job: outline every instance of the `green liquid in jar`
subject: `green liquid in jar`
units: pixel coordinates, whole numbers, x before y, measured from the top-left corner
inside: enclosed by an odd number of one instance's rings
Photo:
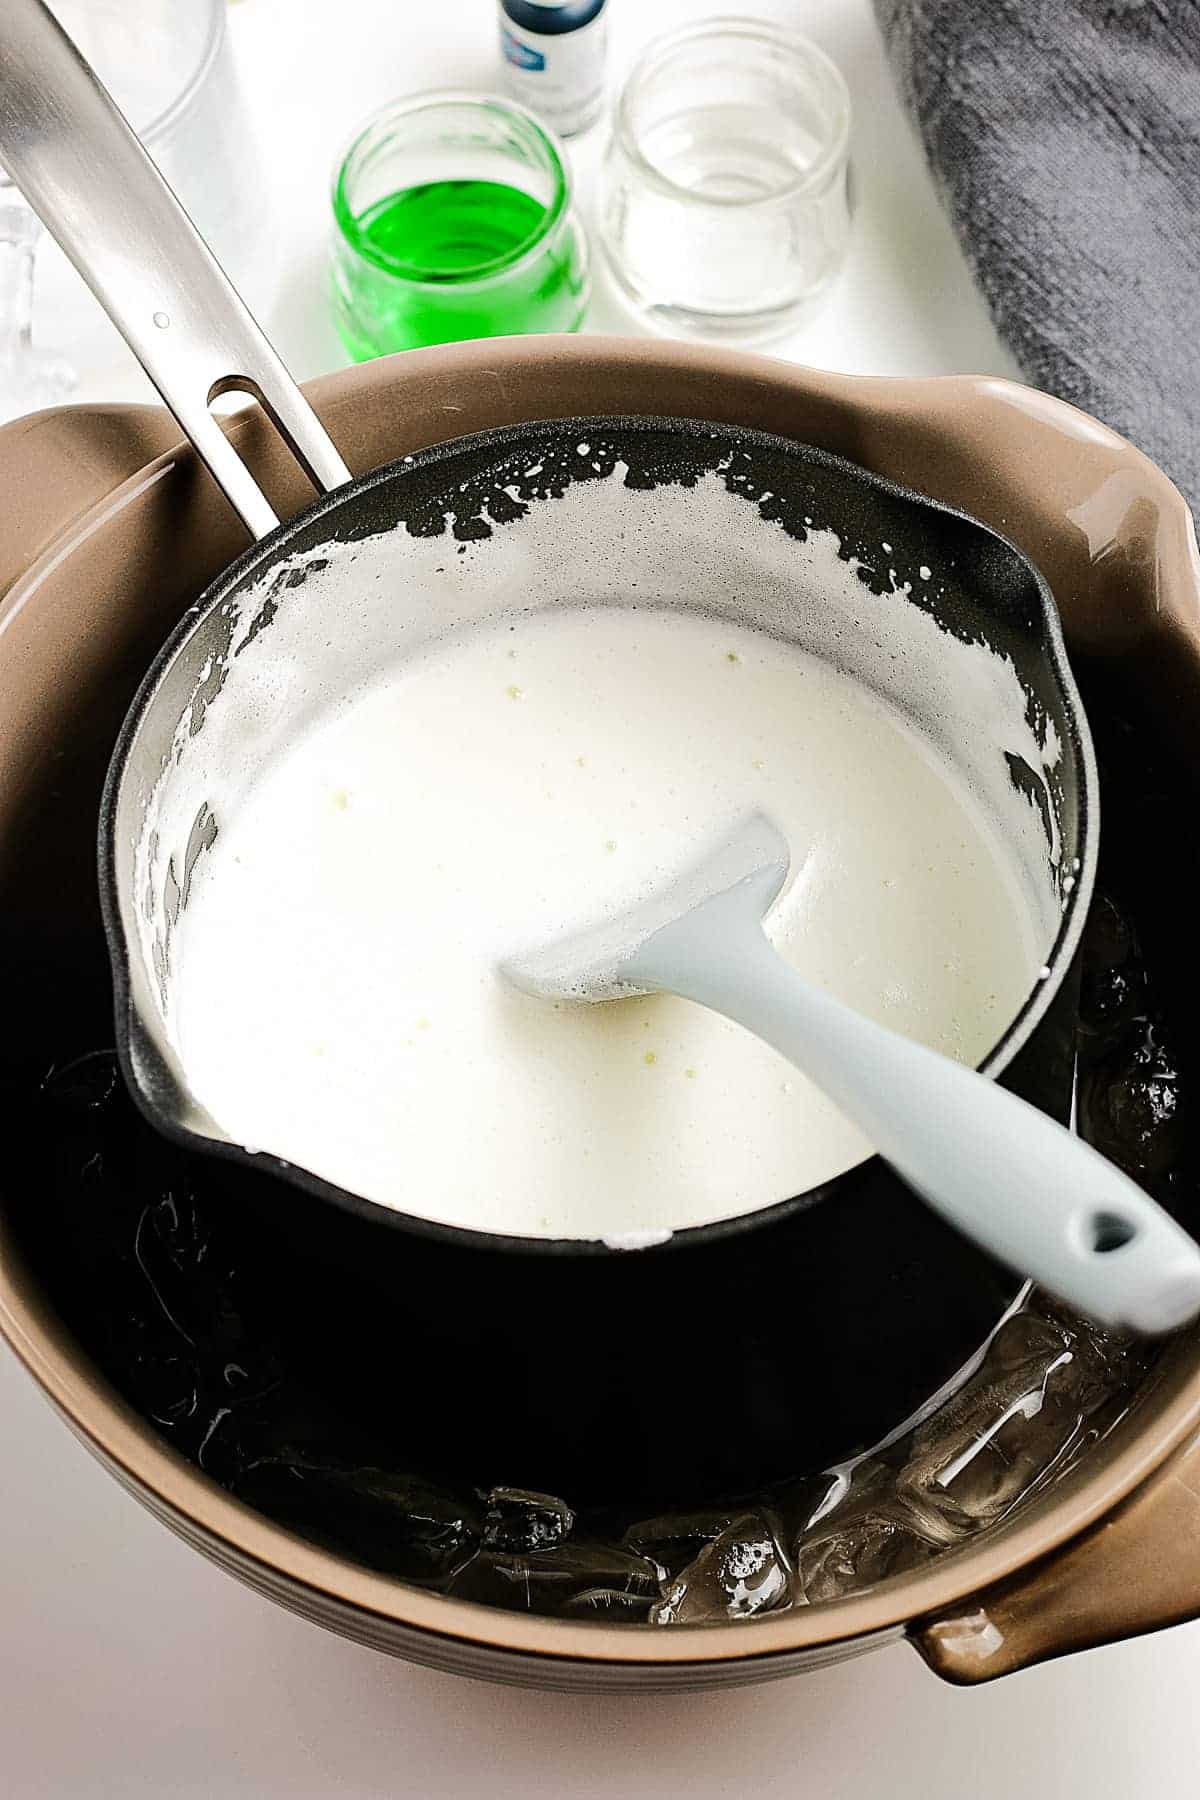
[[[509,256],[536,233],[545,218],[546,209],[535,197],[517,188],[491,181],[459,180],[430,183],[397,192],[380,201],[359,219],[360,230],[386,258],[452,280],[468,271]]]
[[[573,330],[580,324],[586,296],[586,266],[579,237],[571,220],[563,219],[538,243],[536,238],[546,223],[547,209],[535,196],[507,184],[482,180],[442,180],[388,194],[354,220],[358,249],[340,239],[335,257],[334,298],[338,329],[351,355],[358,361],[413,346],[512,333]]]

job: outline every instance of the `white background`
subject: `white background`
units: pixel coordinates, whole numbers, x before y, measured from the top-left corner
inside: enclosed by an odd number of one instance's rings
[[[745,1692],[678,1698],[580,1698],[518,1692],[423,1672],[338,1640],[281,1611],[207,1565],[143,1513],[76,1445],[8,1354],[0,1353],[0,1796],[355,1796],[674,1800],[748,1796],[832,1800],[1172,1800],[1200,1793],[1200,1624],[1077,1658],[973,1692],[944,1688],[904,1645],[828,1671]],[[323,278],[329,164],[358,121],[392,95],[428,85],[491,87],[496,77],[494,8],[489,0],[235,0],[229,19],[238,72],[261,144],[261,179],[280,252],[264,258],[251,295],[296,375],[306,377],[342,361],[326,318]],[[917,147],[892,95],[867,0],[758,0],[749,10],[787,18],[813,34],[839,60],[853,91],[859,204],[850,262],[824,314],[778,352],[819,365],[867,372],[1010,372],[933,196]],[[38,325],[43,339],[81,362],[80,399],[147,398],[142,378],[119,343],[82,318],[64,273],[48,257]],[[703,9],[674,0],[611,0],[617,70],[645,37]],[[599,145],[595,134],[573,147],[585,212]],[[593,306],[592,328],[632,329],[604,291]]]

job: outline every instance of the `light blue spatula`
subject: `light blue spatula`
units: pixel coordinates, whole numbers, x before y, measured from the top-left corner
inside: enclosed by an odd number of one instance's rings
[[[1100,1323],[1155,1335],[1175,1329],[1200,1313],[1200,1246],[1113,1164],[1044,1113],[977,1072],[869,1020],[800,976],[771,946],[761,926],[786,879],[790,849],[775,824],[753,813],[683,876],[616,918],[503,964],[504,975],[534,997],[596,1002],[658,991],[671,992],[713,1009],[753,1032],[798,1067],[838,1105],[917,1194],[974,1242]]]

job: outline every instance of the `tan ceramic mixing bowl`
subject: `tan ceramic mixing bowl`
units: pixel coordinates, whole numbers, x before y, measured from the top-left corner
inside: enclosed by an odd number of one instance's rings
[[[1066,1479],[982,1538],[859,1596],[730,1626],[612,1626],[524,1616],[441,1598],[312,1546],[239,1503],[174,1453],[104,1382],[52,1308],[0,1208],[0,1329],[79,1437],[146,1506],[198,1549],[280,1603],[352,1638],[429,1665],[533,1686],[652,1691],[759,1680],[831,1662],[905,1635],[943,1678],[967,1683],[1200,1614],[1200,1329],[1172,1341],[1128,1416]],[[979,517],[1016,541],[1048,577],[1073,655],[1105,662],[1131,702],[1150,705],[1188,777],[1200,772],[1200,571],[1191,519],[1177,490],[1125,440],[1062,404],[998,379],[869,380],[820,374],[752,355],[601,338],[525,339],[417,351],[321,379],[307,390],[355,474],[425,445],[505,423],[586,415],[654,414],[757,427],[830,450]],[[147,663],[183,610],[245,545],[241,527],[164,412],[111,407],[43,413],[0,430],[0,477],[7,502],[0,532],[0,842],[46,864],[45,893],[61,896],[65,929],[93,866],[29,824],[52,767],[63,808],[92,805],[119,721]],[[284,516],[307,500],[298,471],[274,434],[251,416],[234,426],[245,453]],[[92,831],[75,829],[70,840],[90,847]]]

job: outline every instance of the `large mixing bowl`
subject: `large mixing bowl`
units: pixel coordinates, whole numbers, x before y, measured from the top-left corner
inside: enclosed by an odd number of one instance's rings
[[[0,1326],[76,1430],[146,1503],[200,1548],[283,1602],[363,1641],[434,1664],[511,1680],[577,1686],[662,1687],[759,1678],[848,1654],[907,1630],[934,1665],[953,1679],[980,1679],[1055,1652],[1200,1611],[1200,1554],[1187,1549],[1199,1509],[1185,1464],[1200,1408],[1200,1349],[1192,1332],[1168,1346],[1132,1413],[1062,1482],[981,1540],[853,1598],[726,1628],[614,1626],[514,1616],[422,1592],[302,1542],[229,1497],[171,1451],[107,1386],[59,1317],[6,1206],[0,1206]],[[362,470],[447,438],[531,419],[647,415],[746,426],[818,446],[978,517],[1018,543],[1050,581],[1075,659],[1107,664],[1129,698],[1170,714],[1177,758],[1194,767],[1186,715],[1200,688],[1197,556],[1187,512],[1172,486],[1124,441],[1066,407],[1000,381],[869,381],[819,375],[750,356],[587,339],[509,341],[412,354],[314,383],[312,396],[352,467]],[[160,414],[132,411],[23,420],[0,437],[16,544],[0,547],[0,575],[12,578],[0,612],[0,840],[22,848],[3,880],[6,921],[30,954],[4,959],[13,1009],[32,1044],[55,1053],[53,992],[65,981],[95,981],[94,962],[73,967],[95,888],[90,856],[100,783],[120,718],[159,642],[241,545],[239,526],[188,450],[165,450],[174,433]],[[268,491],[293,511],[305,498],[282,450],[254,418],[235,426]],[[54,829],[46,830],[47,793],[54,795]]]

